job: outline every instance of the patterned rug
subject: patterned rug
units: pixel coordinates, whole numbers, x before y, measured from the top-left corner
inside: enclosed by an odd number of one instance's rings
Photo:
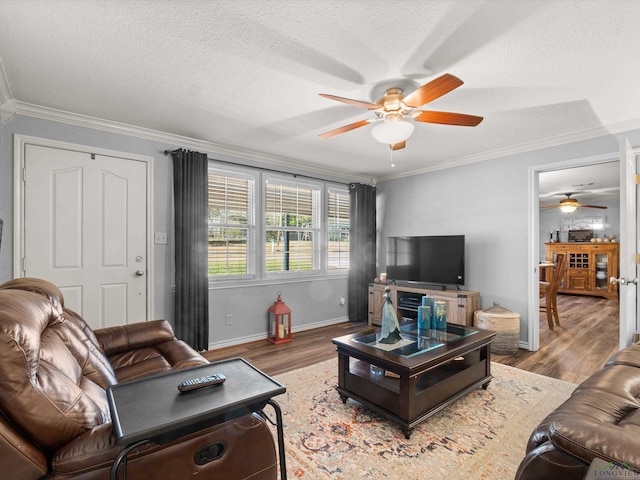
[[[486,390],[475,390],[419,425],[407,441],[399,427],[350,399],[344,405],[335,389],[337,382],[337,359],[333,359],[274,377],[287,387],[287,392],[275,398],[282,408],[286,443],[287,474],[289,479],[330,479],[334,480],[379,479],[428,480],[435,479],[513,479],[518,466],[523,457],[528,437],[539,422],[570,395],[576,385],[492,362],[493,379]]]

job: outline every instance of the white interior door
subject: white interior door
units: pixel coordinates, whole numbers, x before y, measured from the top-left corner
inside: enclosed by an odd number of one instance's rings
[[[24,221],[24,275],[48,279],[62,289],[66,306],[79,313],[94,328],[118,325],[147,320],[147,166],[146,162],[37,145],[27,144],[25,148]]]
[[[640,332],[639,317],[637,305],[638,287],[638,277],[636,255],[638,251],[638,243],[637,233],[638,229],[637,208],[637,161],[627,137],[620,137],[620,175],[621,179],[620,200],[620,260],[619,279],[620,317],[620,347],[624,348],[633,342],[634,333]]]

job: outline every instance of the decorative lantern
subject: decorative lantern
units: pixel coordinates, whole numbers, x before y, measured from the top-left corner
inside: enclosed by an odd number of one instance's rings
[[[276,344],[288,342],[292,342],[291,333],[291,310],[282,300],[280,292],[278,292],[277,300],[273,304],[268,311],[268,325],[269,333],[268,340]]]

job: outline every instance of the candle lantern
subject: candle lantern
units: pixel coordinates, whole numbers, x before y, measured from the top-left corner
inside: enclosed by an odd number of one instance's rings
[[[268,340],[276,344],[288,342],[292,342],[291,333],[291,310],[282,300],[280,292],[278,292],[277,300],[273,304],[268,310],[268,329],[269,333]]]

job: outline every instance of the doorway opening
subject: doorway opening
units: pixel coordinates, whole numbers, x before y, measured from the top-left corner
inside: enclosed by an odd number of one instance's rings
[[[530,227],[529,246],[530,276],[528,324],[528,346],[530,351],[537,351],[545,346],[540,344],[539,277],[539,261],[546,259],[545,243],[551,241],[568,242],[568,231],[571,227],[571,222],[563,222],[561,214],[554,214],[552,221],[546,216],[541,218],[541,204],[552,205],[559,202],[568,193],[574,193],[583,204],[605,205],[618,208],[596,209],[582,209],[574,218],[600,222],[604,218],[603,231],[618,236],[620,231],[615,231],[619,226],[619,195],[620,185],[619,162],[617,153],[609,154],[566,161],[531,167],[529,171],[529,223]],[[603,172],[609,170],[614,171],[614,177],[604,181]],[[612,313],[618,317],[610,320],[620,325],[620,317],[616,308]],[[597,181],[585,181],[591,169]],[[580,302],[581,295],[572,295],[571,302]],[[604,232],[598,235],[603,238]],[[564,219],[569,217],[566,213]]]

